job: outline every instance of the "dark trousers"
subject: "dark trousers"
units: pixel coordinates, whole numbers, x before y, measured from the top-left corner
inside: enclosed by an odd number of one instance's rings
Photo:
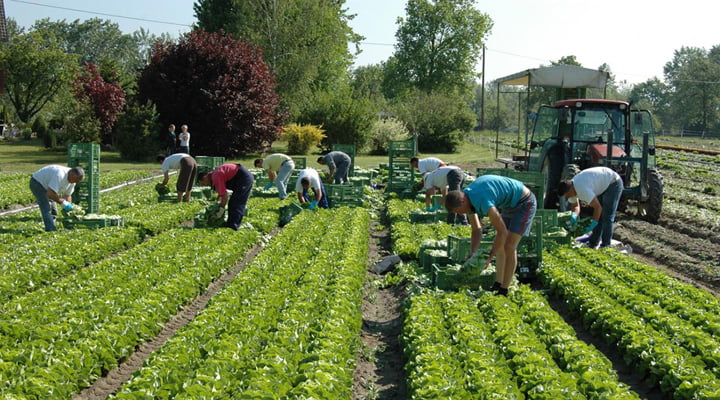
[[[448,191],[462,190],[462,187],[464,182],[465,176],[464,172],[457,170],[450,170],[447,175]],[[466,214],[462,214],[448,213],[447,220],[448,224],[468,225]]]
[[[325,185],[321,183],[322,198],[318,203],[318,207],[328,209],[329,205],[326,193],[324,186]],[[304,199],[307,203],[311,201],[309,196],[308,189],[303,189],[302,195]],[[315,194],[315,198],[317,198],[317,194]],[[312,190],[315,191],[314,187]]]
[[[233,178],[226,182],[226,188],[233,191],[228,202],[228,216],[226,226],[235,230],[238,230],[243,218],[248,200],[250,196],[252,187],[254,183],[254,176],[246,168],[239,164],[239,169],[237,173]]]

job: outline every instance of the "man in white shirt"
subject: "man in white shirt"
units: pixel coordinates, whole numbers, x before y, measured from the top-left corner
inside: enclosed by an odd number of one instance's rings
[[[297,194],[300,203],[310,203],[308,208],[313,211],[316,207],[327,208],[329,206],[323,183],[322,182],[317,171],[311,168],[307,168],[300,171],[295,187]],[[311,201],[310,200],[308,189],[313,189],[315,199]]]
[[[190,202],[192,188],[196,178],[197,172],[197,164],[195,159],[188,154],[184,153],[176,153],[169,156],[159,155],[156,161],[161,162],[161,169],[164,175],[163,186],[168,184],[169,178],[169,169],[179,170],[178,179],[176,185],[177,194],[179,203],[183,201]]]
[[[72,199],[72,195],[76,183],[81,182],[84,178],[84,170],[80,167],[73,167],[73,168],[57,165],[51,165],[44,167],[32,174],[29,185],[41,212],[42,219],[45,226],[45,231],[56,231],[55,220],[57,213],[56,203],[61,205],[64,211],[71,211],[73,208]]]
[[[424,183],[426,211],[437,211],[440,205],[445,203],[445,198],[448,191],[461,190],[465,179],[465,174],[458,166],[444,166],[438,168],[424,176]],[[466,215],[462,214],[449,213],[446,221],[450,224],[456,224],[467,225]],[[442,197],[438,205],[433,206],[431,200],[437,189],[440,190]]]
[[[623,190],[623,183],[621,177],[612,169],[605,167],[592,167],[582,171],[570,180],[564,180],[559,183],[557,189],[557,194],[566,197],[573,206],[571,218],[571,224],[576,223],[580,210],[580,200],[594,209],[591,223],[584,233],[592,232],[588,244],[592,248],[596,248],[599,244],[603,247],[611,246],[614,219]]]
[[[439,168],[448,165],[440,159],[434,157],[430,157],[419,159],[417,157],[413,157],[410,161],[411,166],[419,171],[419,173],[423,176]]]

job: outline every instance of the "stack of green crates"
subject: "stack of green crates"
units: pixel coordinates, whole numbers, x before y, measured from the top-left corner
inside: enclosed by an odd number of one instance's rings
[[[203,172],[209,172],[221,165],[225,162],[225,158],[218,156],[194,156],[197,164],[197,168],[198,173]]]
[[[74,167],[78,166],[84,168],[85,176],[83,180],[75,185],[73,196],[73,202],[79,205],[87,213],[98,213],[100,200],[99,185],[100,145],[95,143],[68,143],[68,167]]]
[[[332,144],[332,151],[340,151],[346,154],[350,157],[351,161],[348,172],[348,176],[354,176],[355,159],[356,153],[356,146],[353,144]]]
[[[415,173],[414,169],[410,165],[410,159],[416,155],[416,143],[414,138],[409,140],[397,141],[390,141],[389,146],[389,150],[388,191],[401,193],[405,191],[412,190],[412,186],[414,185]]]
[[[353,206],[363,206],[362,202],[364,198],[364,187],[360,186],[339,184],[325,184],[324,186],[328,199],[329,205],[330,207]]]
[[[521,181],[527,187],[532,191],[536,198],[538,206],[544,204],[545,185],[546,183],[545,174],[541,172],[535,172],[519,171],[508,168],[478,168],[477,171],[478,176],[489,174],[504,176]]]
[[[291,157],[295,165],[295,170],[301,170],[307,168],[307,158],[305,157]]]

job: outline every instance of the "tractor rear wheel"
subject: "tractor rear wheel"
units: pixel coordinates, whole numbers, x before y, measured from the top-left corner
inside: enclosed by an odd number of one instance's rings
[[[655,168],[650,168],[648,171],[648,197],[646,201],[638,202],[638,216],[652,223],[657,223],[660,218],[664,196],[664,184],[662,176],[659,170]]]

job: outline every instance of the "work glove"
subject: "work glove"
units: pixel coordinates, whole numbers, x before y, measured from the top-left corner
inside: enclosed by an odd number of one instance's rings
[[[430,212],[432,211],[432,207],[430,206],[426,206],[425,209],[426,212]]]
[[[224,208],[219,208],[217,212],[215,213],[215,217],[216,219],[220,219],[224,216],[225,210]]]
[[[575,226],[577,222],[578,218],[578,214],[572,212],[570,216],[570,226],[571,228]]]
[[[438,203],[433,205],[430,211],[434,212],[439,210],[440,206],[440,204]]]
[[[316,201],[312,201],[308,207],[309,210],[314,210],[317,206],[318,205],[318,201],[314,200]]]
[[[273,182],[268,182],[263,188],[263,190],[268,190],[273,186]]]
[[[67,200],[63,200],[61,203],[62,207],[62,210],[68,212],[72,210],[73,208],[73,207],[72,203],[68,202]]]
[[[589,233],[598,225],[598,221],[597,221],[593,219],[583,232],[583,234],[585,234]]]

